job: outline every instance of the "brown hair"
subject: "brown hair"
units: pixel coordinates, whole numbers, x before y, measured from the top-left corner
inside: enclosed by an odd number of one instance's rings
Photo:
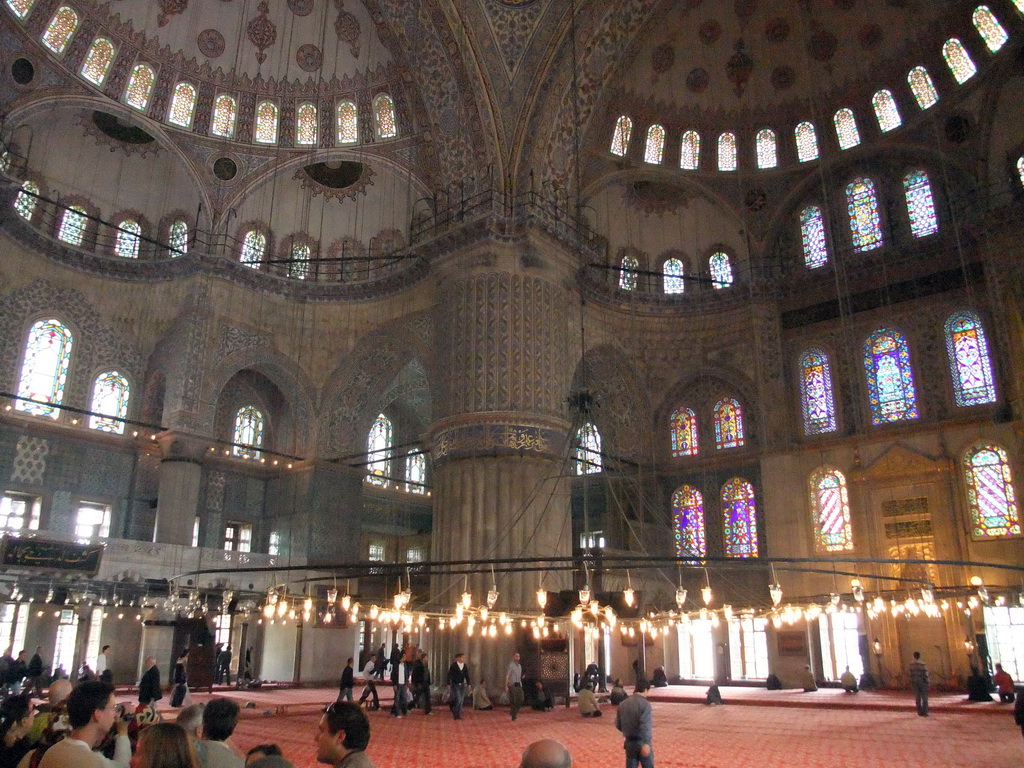
[[[140,735],[137,754],[141,755],[140,768],[199,768],[199,763],[191,741],[183,728],[175,723],[157,723],[144,729]]]

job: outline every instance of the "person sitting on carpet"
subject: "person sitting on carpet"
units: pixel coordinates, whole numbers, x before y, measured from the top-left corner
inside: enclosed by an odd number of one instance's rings
[[[809,665],[805,665],[804,669],[800,674],[798,684],[806,692],[813,692],[818,690],[814,675]]]
[[[593,690],[593,683],[588,679],[579,692],[578,703],[578,708],[582,716],[586,718],[595,718],[603,716],[598,701]]]
[[[492,711],[494,708],[489,696],[486,686],[486,681],[482,678],[476,687],[474,687],[472,694],[472,705],[474,710],[483,711]]]
[[[848,693],[857,693],[859,689],[857,679],[850,670],[848,665],[840,678],[840,682],[844,690]]]
[[[989,683],[985,676],[981,675],[978,668],[972,665],[970,675],[967,680],[968,701],[975,702],[981,702],[994,701],[989,691]]]
[[[534,698],[531,707],[537,711],[546,711],[554,708],[553,702],[552,698],[545,688],[541,681],[537,680],[535,684]]]
[[[615,707],[628,697],[622,684],[621,679],[616,678],[611,689],[609,701]]]
[[[659,666],[654,671],[652,675],[652,687],[658,688],[659,687],[666,687],[669,685],[666,671],[664,666]]]

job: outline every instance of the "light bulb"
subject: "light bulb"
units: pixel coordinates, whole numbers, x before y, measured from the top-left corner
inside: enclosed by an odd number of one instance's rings
[[[463,607],[467,609],[471,606],[472,602],[472,594],[467,591],[462,594],[461,599],[461,603]]]
[[[547,591],[542,588],[538,589],[536,594],[537,600],[539,606],[542,610],[546,607],[547,599]]]
[[[313,606],[313,600],[308,596],[304,601],[304,613],[311,613]]]
[[[276,607],[278,617],[283,617],[288,610],[288,605],[286,601],[279,601]]]
[[[769,584],[769,593],[774,606],[778,606],[780,603],[783,595],[782,586],[778,583]]]
[[[934,587],[930,584],[925,584],[921,589],[921,596],[925,603],[930,604],[934,602]]]
[[[627,606],[631,607],[634,605],[635,597],[634,590],[627,587],[623,592],[623,599]]]
[[[341,606],[344,612],[348,612],[350,608],[351,604],[351,596],[347,594],[341,598]]]
[[[488,591],[486,600],[488,608],[493,608],[497,601],[499,596],[499,593],[496,587],[496,585],[492,585],[492,588]]]
[[[675,599],[677,606],[680,610],[682,609],[687,597],[687,590],[679,586],[675,593]]]
[[[701,588],[701,591],[703,600],[706,605],[710,605],[713,595],[712,589],[709,585]]]
[[[333,604],[337,601],[338,595],[338,590],[335,588],[331,588],[327,590],[327,598],[328,602]]]
[[[591,598],[591,590],[588,584],[583,587],[578,592],[579,598],[581,604],[585,605],[589,603]]]

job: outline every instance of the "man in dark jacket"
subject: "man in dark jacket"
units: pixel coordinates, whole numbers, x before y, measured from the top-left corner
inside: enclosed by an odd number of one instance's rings
[[[43,688],[43,680],[44,664],[41,655],[42,646],[36,646],[35,651],[28,663],[27,672],[27,676],[30,682],[26,688],[26,692],[32,691],[37,695],[41,695]]]
[[[161,699],[162,695],[159,670],[155,658],[151,656],[145,659],[146,669],[139,683],[139,694],[138,699],[140,704],[147,705],[152,704]]]
[[[342,673],[340,682],[339,693],[337,700],[339,702],[347,699],[349,702],[353,702],[354,673],[353,662],[353,658],[349,657],[347,661],[346,666]]]
[[[422,698],[423,704],[424,715],[430,715],[432,706],[431,697],[431,680],[427,660],[427,653],[420,650],[412,667],[411,678],[413,698],[413,707],[418,707]]]
[[[461,720],[463,703],[470,677],[464,654],[460,652],[456,654],[455,658],[448,671],[447,682],[451,697],[450,703],[454,719]]]

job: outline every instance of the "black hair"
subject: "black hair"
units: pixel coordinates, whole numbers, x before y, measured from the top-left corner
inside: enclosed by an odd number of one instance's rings
[[[360,706],[350,702],[341,701],[334,704],[329,707],[325,716],[329,732],[333,734],[344,731],[345,737],[341,744],[347,749],[363,751],[367,748],[370,738],[370,724],[367,716]]]
[[[642,679],[637,682],[633,693],[642,693],[650,689],[650,684],[646,679]]]
[[[283,753],[280,747],[276,744],[259,744],[249,750],[246,754],[247,758],[256,753],[261,753],[265,756],[283,756]]]
[[[83,682],[72,691],[67,700],[67,707],[68,719],[72,729],[82,728],[90,723],[94,712],[104,710],[114,692],[114,687],[110,684],[102,681],[92,680]]]
[[[9,696],[0,706],[0,742],[5,738],[12,727],[29,715],[31,708],[31,696],[23,694]]]
[[[240,710],[239,706],[235,701],[224,698],[215,698],[208,702],[203,714],[203,733],[205,738],[214,741],[224,741],[232,735],[237,724]]]

